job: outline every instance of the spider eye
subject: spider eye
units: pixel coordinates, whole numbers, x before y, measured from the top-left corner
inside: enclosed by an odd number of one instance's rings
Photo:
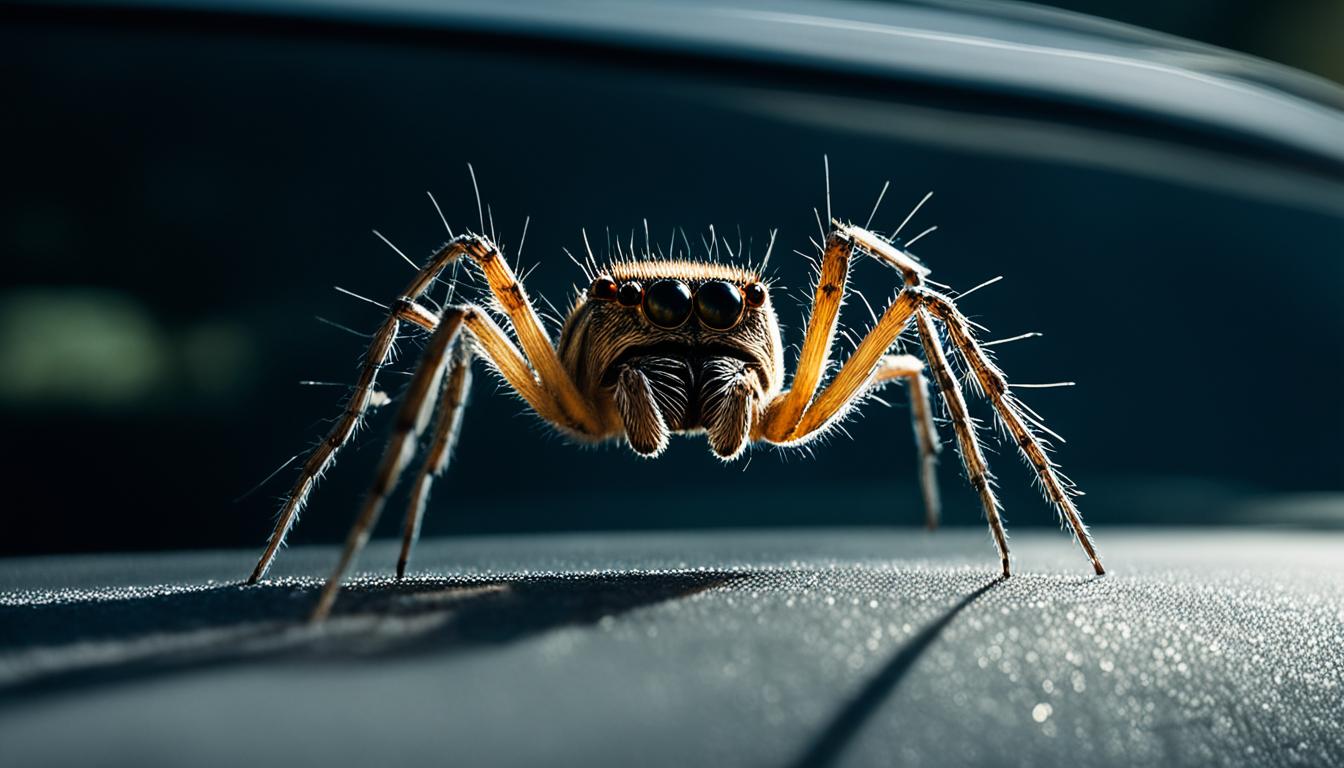
[[[589,292],[590,297],[596,300],[608,301],[612,301],[617,299],[619,288],[616,282],[610,277],[603,276],[597,278],[592,282]]]
[[[701,284],[695,293],[695,308],[697,316],[706,327],[716,330],[727,330],[736,325],[742,317],[744,306],[742,291],[734,284],[720,279]]]
[[[644,313],[651,323],[662,328],[676,328],[686,322],[692,312],[692,295],[688,286],[680,280],[664,279],[652,283],[644,295]]]
[[[617,294],[617,300],[622,306],[629,307],[639,306],[643,292],[642,286],[637,281],[628,281],[620,285]]]
[[[765,286],[760,283],[754,282],[747,285],[744,290],[745,298],[748,306],[755,308],[762,306],[767,298],[767,292]]]

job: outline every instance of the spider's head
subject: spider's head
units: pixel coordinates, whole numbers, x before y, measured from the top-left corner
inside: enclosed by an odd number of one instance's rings
[[[727,265],[686,261],[636,261],[611,264],[599,273],[576,304],[567,321],[560,344],[561,357],[581,388],[592,393],[611,382],[620,366],[635,358],[650,356],[683,360],[693,366],[713,358],[729,358],[745,362],[760,378],[763,392],[778,392],[783,365],[780,332],[766,283],[754,272]]]

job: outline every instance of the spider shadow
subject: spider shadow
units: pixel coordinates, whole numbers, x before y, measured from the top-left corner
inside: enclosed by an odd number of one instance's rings
[[[323,625],[310,625],[305,620],[320,586],[285,582],[251,587],[228,585],[187,592],[160,593],[130,598],[95,596],[56,603],[0,606],[0,625],[8,628],[0,640],[0,661],[22,672],[0,683],[0,711],[45,696],[261,661],[281,660],[293,664],[371,663],[380,659],[459,652],[475,647],[508,644],[560,626],[589,624],[645,606],[676,600],[747,577],[747,573],[700,571],[534,576],[500,580],[424,580],[357,584],[345,588],[333,616]]]
[[[790,768],[821,768],[834,764],[865,723],[878,711],[919,659],[957,615],[1004,580],[1001,576],[974,590],[921,630],[900,648],[884,665],[844,706],[809,744],[800,756],[790,764]]]

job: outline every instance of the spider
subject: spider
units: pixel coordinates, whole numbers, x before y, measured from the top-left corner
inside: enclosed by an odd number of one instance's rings
[[[876,389],[896,380],[908,384],[927,526],[935,527],[940,514],[934,462],[940,449],[924,370],[929,368],[951,421],[968,480],[979,495],[1005,577],[1011,574],[1009,548],[991,476],[972,417],[936,326],[941,325],[979,392],[984,395],[1099,575],[1105,572],[1072,498],[1077,492],[1049,458],[1040,418],[1018,399],[952,299],[929,286],[928,271],[908,250],[864,227],[833,219],[822,244],[813,301],[793,377],[786,382],[781,333],[766,279],[751,269],[714,262],[627,257],[600,266],[589,251],[584,268],[589,286],[575,298],[557,343],[551,340],[527,292],[492,239],[473,232],[454,236],[435,252],[396,299],[373,338],[352,393],[329,435],[312,450],[283,506],[270,541],[247,583],[262,580],[314,487],[380,397],[374,379],[390,359],[403,324],[421,328],[430,336],[404,397],[370,491],[311,616],[317,622],[330,614],[343,578],[367,540],[388,498],[429,430],[427,456],[416,471],[397,569],[398,580],[404,577],[434,479],[446,470],[457,436],[474,357],[482,357],[542,421],[574,440],[589,443],[623,439],[636,454],[654,458],[664,451],[672,434],[706,434],[711,450],[725,462],[738,458],[751,443],[800,446],[822,435]],[[854,255],[871,257],[899,272],[904,284],[849,356],[824,383]],[[426,306],[428,292],[446,269],[465,257],[474,266],[515,331],[510,335],[478,304],[456,304],[437,311]],[[889,352],[910,325],[916,332],[926,360]]]

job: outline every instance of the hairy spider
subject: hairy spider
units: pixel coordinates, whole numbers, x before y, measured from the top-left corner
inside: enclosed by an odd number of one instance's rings
[[[909,384],[927,526],[935,527],[940,512],[933,466],[939,449],[922,362],[914,356],[889,354],[901,334],[913,324],[954,429],[966,473],[984,508],[1005,576],[1010,574],[1009,549],[990,473],[964,397],[936,328],[940,324],[984,396],[1099,574],[1105,572],[1073,500],[1076,491],[1048,457],[1039,418],[1017,398],[952,299],[927,285],[928,270],[909,251],[865,228],[834,220],[822,246],[814,300],[794,373],[787,389],[780,329],[764,277],[748,269],[711,262],[629,257],[600,267],[590,253],[584,268],[590,285],[573,303],[557,344],[553,344],[533,304],[498,247],[484,235],[463,233],[438,249],[399,296],[372,341],[353,392],[335,426],[307,458],[249,583],[262,580],[316,483],[357,428],[377,396],[374,379],[389,360],[403,322],[431,333],[407,390],[373,484],[312,616],[317,621],[329,614],[344,575],[365,543],[386,501],[433,420],[427,456],[417,471],[396,575],[404,576],[434,478],[445,471],[455,442],[474,356],[482,356],[539,417],[565,435],[586,443],[622,439],[640,456],[658,456],[673,433],[706,433],[712,452],[725,461],[737,458],[750,443],[799,446],[823,434],[875,389],[895,380]],[[847,359],[823,386],[854,254],[870,256],[900,272],[905,284]],[[476,267],[515,332],[511,336],[480,306],[465,303],[433,311],[422,302],[442,272],[464,256]]]

